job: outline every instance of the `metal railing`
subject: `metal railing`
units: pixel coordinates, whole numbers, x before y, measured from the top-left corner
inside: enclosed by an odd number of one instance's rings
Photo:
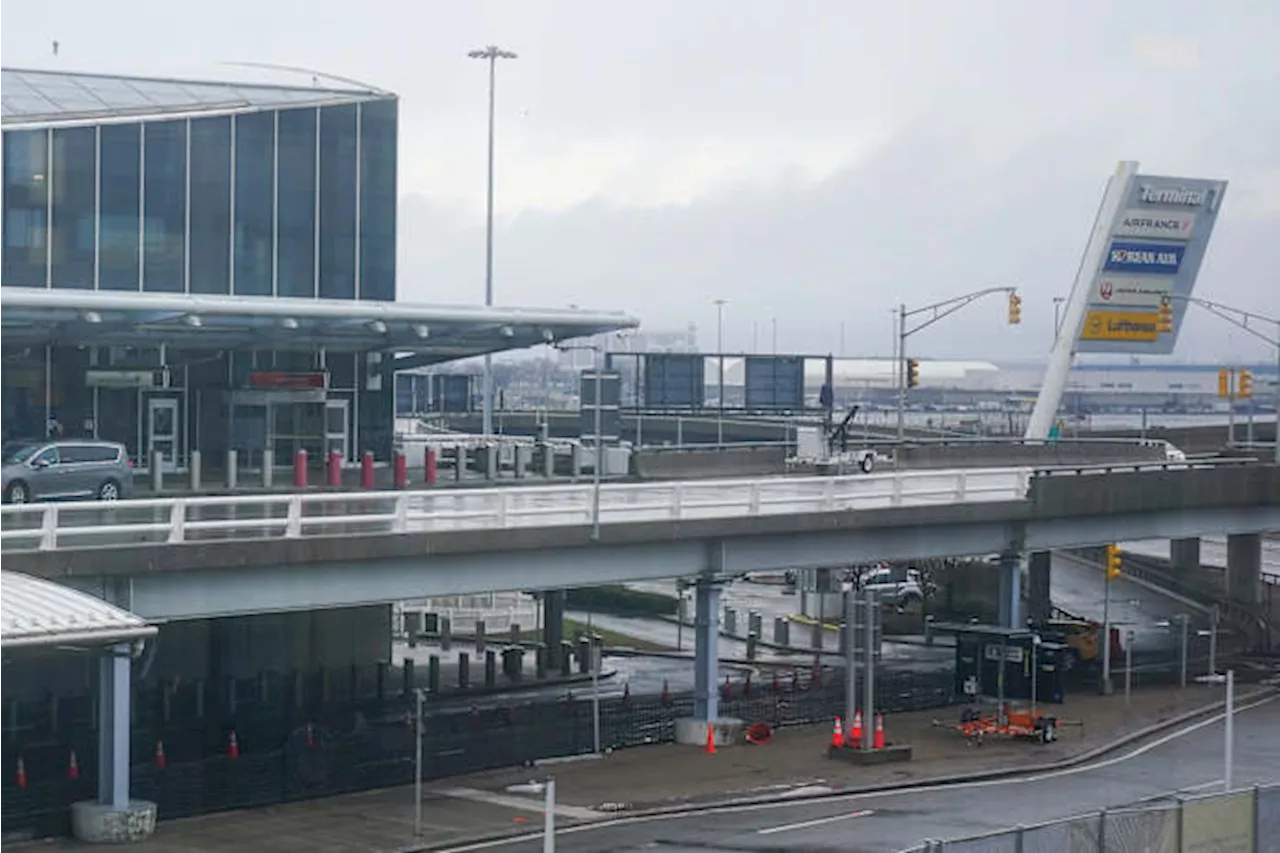
[[[192,542],[497,529],[591,524],[594,516],[592,484],[516,488],[215,496],[8,506],[0,508],[0,543],[6,552]],[[675,521],[1026,499],[1032,473],[1028,467],[942,471],[916,471],[836,477],[691,480],[599,485],[599,522],[605,525],[668,520]]]
[[[1156,850],[1171,853],[1228,849],[1242,853],[1269,853],[1280,835],[1280,785],[1265,785],[1219,794],[1179,797],[1124,808],[1106,809],[1090,814],[945,841],[929,840],[899,853],[1058,853],[1069,850],[1075,853],[1145,853]]]

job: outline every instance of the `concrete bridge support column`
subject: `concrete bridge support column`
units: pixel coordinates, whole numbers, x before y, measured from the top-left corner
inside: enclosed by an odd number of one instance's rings
[[[130,744],[131,712],[130,707],[131,647],[126,643],[110,647],[99,661],[99,727],[98,792],[96,800],[77,802],[71,807],[72,829],[78,839],[95,843],[117,843],[143,840],[154,832],[157,812],[156,803],[130,799]]]
[[[740,740],[743,725],[741,720],[721,718],[719,711],[718,655],[722,582],[713,574],[699,577],[695,585],[695,660],[694,713],[692,718],[676,719],[676,739],[678,743],[705,746],[710,736],[717,746],[727,746]],[[714,574],[723,564],[722,543],[713,543],[709,556]]]
[[[1051,596],[1051,551],[1038,551],[1030,554],[1028,560],[1028,599],[1029,618],[1037,622],[1041,622],[1049,619],[1052,611]]]
[[[543,636],[542,641],[547,651],[548,660],[547,667],[554,670],[560,667],[560,657],[564,636],[563,627],[565,611],[565,600],[566,594],[564,590],[549,590],[543,593]]]
[[[1259,533],[1231,535],[1227,537],[1227,554],[1226,591],[1228,599],[1244,603],[1253,604],[1259,603],[1259,585],[1261,577],[1261,537]]]
[[[1176,539],[1170,541],[1170,564],[1172,569],[1179,572],[1193,572],[1199,570],[1201,565],[1201,546],[1200,539],[1196,537]]]
[[[1021,555],[1014,553],[1001,554],[998,570],[999,576],[998,609],[1000,626],[1010,628],[1022,625],[1021,604]]]

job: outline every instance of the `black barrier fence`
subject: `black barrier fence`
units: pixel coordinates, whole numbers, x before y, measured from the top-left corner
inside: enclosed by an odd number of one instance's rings
[[[275,804],[409,783],[414,777],[414,700],[398,695],[382,701],[337,703],[317,717],[255,714],[242,707],[239,714],[201,720],[199,724],[135,725],[132,737],[132,797],[158,802],[161,819]],[[435,779],[589,752],[594,748],[592,705],[589,690],[557,698],[466,708],[428,708],[424,721],[424,779]],[[5,837],[58,835],[68,832],[70,803],[95,796],[97,772],[97,733],[88,725],[74,727],[56,739],[9,737],[5,747],[6,777],[1,804]],[[781,727],[825,722],[844,711],[843,672],[827,672],[816,679],[806,671],[754,686],[740,682],[722,689],[721,715]],[[600,701],[601,747],[614,749],[674,741],[676,719],[693,715],[692,696],[612,696]],[[944,672],[885,672],[876,679],[879,708],[889,714],[940,707],[953,702],[951,674]]]

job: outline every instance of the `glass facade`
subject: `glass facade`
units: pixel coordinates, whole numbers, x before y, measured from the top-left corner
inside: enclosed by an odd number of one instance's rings
[[[267,109],[233,115],[3,132],[3,285],[105,290],[343,299],[395,300],[398,102],[391,97],[311,108]]]

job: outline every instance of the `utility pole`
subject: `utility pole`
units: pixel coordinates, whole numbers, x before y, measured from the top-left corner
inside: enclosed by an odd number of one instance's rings
[[[485,307],[493,306],[493,244],[494,188],[495,110],[496,76],[496,63],[498,59],[516,59],[517,55],[493,45],[481,49],[473,50],[468,53],[469,58],[486,60],[489,66],[488,107],[487,194],[486,199],[486,255],[485,278]],[[484,356],[483,396],[482,408],[483,418],[482,433],[486,436],[493,435],[493,386],[492,355],[487,352]]]
[[[718,445],[724,444],[723,428],[725,383],[724,368],[723,321],[723,307],[728,301],[722,298],[718,298],[713,301],[717,309],[717,349],[718,371],[718,390],[717,401],[718,405],[717,424]]]

